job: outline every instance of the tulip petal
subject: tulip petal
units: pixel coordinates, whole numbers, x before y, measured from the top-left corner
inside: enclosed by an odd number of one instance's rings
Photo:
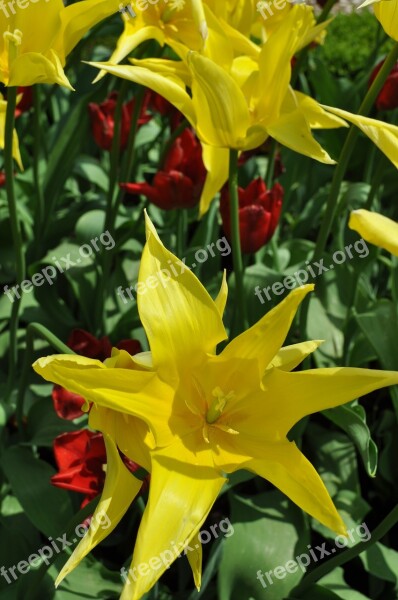
[[[138,305],[139,313],[150,343],[154,367],[164,369],[164,377],[169,380],[170,374],[178,367],[184,373],[187,362],[193,365],[201,361],[207,352],[211,352],[216,345],[227,336],[217,306],[201,283],[185,264],[165,248],[148,216],[146,216],[147,242],[143,252],[138,281],[145,286],[145,293],[138,293]]]
[[[207,171],[207,174],[200,201],[200,216],[203,216],[209,208],[211,203],[216,195],[228,179],[229,165],[229,150],[226,148],[219,148],[214,146],[210,146],[202,142],[203,157],[203,161]]]
[[[392,38],[396,41],[398,41],[398,15],[397,4],[396,0],[390,0],[388,1],[381,1],[374,5],[374,11],[375,15],[381,24],[385,32]]]
[[[393,164],[398,169],[398,127],[385,122],[358,115],[355,115],[343,110],[327,106],[323,106],[326,110],[341,117],[357,126],[386,156]]]
[[[257,359],[259,364],[260,374],[262,374],[280,349],[286,337],[299,305],[308,293],[314,289],[314,285],[307,285],[294,290],[281,302],[264,316],[257,323],[230,342],[226,348],[222,352],[221,357],[226,358]]]
[[[223,271],[223,276],[221,285],[220,290],[215,300],[215,303],[220,315],[222,319],[223,316],[228,296],[228,287],[227,283],[226,270]]]
[[[393,255],[398,256],[398,224],[385,216],[369,211],[363,209],[359,209],[351,212],[348,226],[359,233],[363,239],[392,253]]]
[[[126,467],[121,459],[116,446],[110,436],[104,434],[107,457],[107,468],[104,488],[98,505],[93,515],[88,531],[75,549],[57,577],[55,584],[57,587],[61,582],[80,562],[85,556],[113,531],[124,515],[141,488],[142,484]]]
[[[257,413],[250,424],[248,418],[245,431],[250,431],[256,436],[262,436],[260,429],[254,422],[268,421],[270,426],[281,436],[286,435],[293,425],[306,416],[316,412],[342,405],[371,392],[389,386],[398,384],[398,372],[353,368],[340,368],[336,367],[309,370],[298,372],[287,372],[276,368],[266,374],[263,380],[266,402],[259,399],[247,400],[246,409],[249,413],[257,408]],[[257,431],[252,430],[255,426]]]
[[[28,86],[40,83],[47,83],[51,84],[55,83],[74,91],[70,83],[65,74],[58,56],[52,49],[46,56],[42,54],[31,52],[27,52],[22,54],[13,61],[9,77],[8,86],[14,86],[23,85]]]
[[[318,340],[316,341],[308,341],[284,347],[280,349],[280,350],[272,360],[268,368],[275,367],[285,371],[290,371],[297,367],[303,360],[317,349],[324,341]]]
[[[308,120],[307,120],[304,106],[296,101],[292,90],[289,91],[284,100],[279,118],[266,127],[268,134],[285,146],[297,152],[326,164],[335,164],[335,162],[313,137],[311,130],[310,123],[312,116],[312,110]]]
[[[166,77],[145,68],[121,65],[117,66],[106,63],[101,63],[89,62],[90,65],[121,78],[135,82],[151,89],[165,98],[179,110],[183,113],[192,126],[196,127],[196,117],[193,105],[192,100],[185,90],[185,85],[177,76],[171,77]]]
[[[261,445],[261,458],[254,459],[245,464],[244,468],[257,474],[269,481],[303,510],[315,518],[321,523],[332,530],[342,535],[346,535],[346,528],[343,521],[338,513],[328,492],[321,478],[315,469],[297,447],[295,443],[286,441],[278,444]],[[256,455],[259,456],[259,448]]]
[[[238,149],[244,146],[245,136],[250,124],[248,107],[244,96],[239,86],[229,74],[221,67],[209,59],[193,51],[188,54],[187,62],[193,76],[192,89],[192,98],[196,113],[198,137],[206,143],[213,146]]]
[[[124,30],[117,42],[116,48],[110,57],[108,63],[114,65],[118,64],[134,50],[138,46],[143,42],[152,39],[156,40],[162,47],[164,44],[164,34],[161,29],[155,26],[145,26],[137,30],[137,28],[129,20],[126,21]],[[98,82],[106,73],[106,71],[100,71],[92,83]]]
[[[148,371],[118,368],[108,369],[99,361],[72,355],[56,355],[37,360],[33,366],[36,372],[48,381],[61,385],[67,389],[84,397],[87,401],[92,402],[103,408],[107,408],[136,417],[143,419],[151,429],[158,445],[162,446],[171,443],[173,437],[171,430],[183,426],[180,422],[176,422],[173,413],[173,400],[174,392],[153,373]]]
[[[200,431],[189,439],[180,440],[166,449],[154,452],[152,456],[151,480],[148,503],[139,530],[128,580],[121,596],[121,600],[138,600],[147,592],[184,549],[185,545],[196,545],[196,537],[222,487],[227,480],[214,469],[210,450],[199,451],[190,450],[204,444]],[[196,586],[200,587],[200,578],[197,552],[192,561],[195,568]],[[146,565],[148,573],[144,575],[136,575],[138,565]],[[160,564],[154,568],[154,558]]]

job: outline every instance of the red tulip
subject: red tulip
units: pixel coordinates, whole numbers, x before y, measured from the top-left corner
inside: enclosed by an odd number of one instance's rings
[[[377,110],[393,110],[398,107],[398,63],[396,63],[392,69],[384,84],[384,85],[377,98],[376,103]],[[384,63],[384,58],[375,68],[372,73],[369,82],[369,86],[372,84]]]
[[[97,359],[102,361],[111,356],[112,344],[107,336],[98,339],[88,332],[80,329],[73,330],[68,339],[67,344],[73,351],[82,356],[89,358]],[[85,402],[84,398],[65,389],[59,385],[55,385],[53,389],[52,396],[55,411],[60,418],[72,420],[84,414],[81,409]],[[140,342],[136,340],[125,339],[118,343],[116,347],[121,350],[126,350],[131,355],[136,354],[142,350]]]
[[[119,186],[129,194],[142,194],[147,197],[150,202],[163,209],[190,208],[198,203],[203,189],[206,173],[202,158],[202,149],[199,141],[188,127],[174,142],[166,158],[163,169],[157,172],[151,184],[145,183],[123,183]]]
[[[98,146],[105,150],[111,150],[115,124],[114,119],[118,96],[118,92],[112,92],[104,102],[100,104],[90,103],[88,106],[90,117],[93,136]],[[131,125],[135,102],[135,98],[122,105],[120,147],[123,151],[127,145]],[[152,117],[146,112],[148,99],[146,95],[138,122],[139,126],[148,122]]]
[[[81,507],[83,507],[102,491],[105,479],[106,451],[102,434],[83,429],[78,431],[61,434],[54,440],[53,449],[59,473],[51,477],[51,483],[57,487],[84,494],[84,498]],[[121,453],[121,458],[128,469],[134,474],[141,467]],[[148,487],[149,476],[143,481],[142,492]]]
[[[0,187],[4,186],[6,181],[5,173],[4,171],[0,171]]]
[[[257,251],[270,240],[277,226],[282,208],[283,190],[282,186],[277,182],[271,190],[267,190],[265,183],[261,178],[257,178],[250,183],[246,189],[239,188],[239,221],[242,253],[253,253]],[[231,238],[230,204],[229,199],[229,191],[226,185],[221,192],[220,208],[223,224],[223,228],[227,237]]]
[[[168,117],[170,121],[171,128],[174,129],[177,127],[184,117],[181,112],[177,109],[169,102],[162,96],[151,90],[150,89],[148,99],[148,106],[153,112],[157,112],[163,116]]]
[[[84,494],[83,506],[92,500],[103,488],[105,477],[104,467],[106,460],[105,444],[101,433],[94,433],[85,429],[78,431],[65,433],[55,438],[53,447],[55,458],[59,472],[51,478],[51,483],[55,486]]]

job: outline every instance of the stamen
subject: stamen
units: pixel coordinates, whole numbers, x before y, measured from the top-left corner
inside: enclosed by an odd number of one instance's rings
[[[233,391],[226,394],[222,391],[220,387],[216,387],[212,392],[212,396],[216,399],[212,401],[212,402],[206,416],[207,423],[211,424],[215,422],[221,415],[228,401],[232,399],[235,395]]]

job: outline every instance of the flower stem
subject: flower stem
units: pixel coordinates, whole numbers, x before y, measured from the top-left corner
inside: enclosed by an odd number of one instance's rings
[[[326,210],[316,244],[314,258],[319,258],[325,248],[328,237],[335,217],[340,190],[355,144],[359,131],[353,124],[349,132],[342,150],[337,166],[335,170]],[[358,111],[358,115],[364,116],[368,115],[391,70],[397,61],[398,55],[398,41],[393,47],[364,99]]]
[[[7,101],[4,142],[4,163],[6,182],[6,189],[11,231],[15,255],[16,271],[16,284],[21,284],[25,277],[25,259],[20,226],[18,218],[15,194],[14,183],[13,144],[13,136],[15,120],[15,114],[17,91],[17,87],[9,87],[7,95]],[[9,368],[6,397],[9,398],[16,373],[17,361],[17,339],[19,316],[19,312],[21,301],[21,296],[14,298],[11,312],[10,323]]]
[[[302,581],[292,592],[294,597],[298,597],[313,584],[337,567],[344,564],[358,556],[385,536],[398,521],[398,504],[395,507],[380,524],[376,527],[368,541],[361,542],[328,560],[304,577]]]
[[[235,312],[234,327],[236,336],[247,327],[246,310],[244,294],[244,271],[241,248],[239,220],[238,172],[238,150],[230,149],[229,176],[230,215],[231,221],[231,230],[233,258],[233,266],[235,278],[236,300],[237,298],[236,308],[238,315]]]
[[[44,201],[42,189],[40,183],[40,173],[39,169],[40,159],[41,131],[41,125],[40,121],[41,113],[41,93],[39,85],[33,86],[34,110],[34,146],[33,150],[34,156],[33,168],[34,174],[34,180],[36,192],[36,219],[35,226],[38,237],[41,230],[41,226],[44,214]]]

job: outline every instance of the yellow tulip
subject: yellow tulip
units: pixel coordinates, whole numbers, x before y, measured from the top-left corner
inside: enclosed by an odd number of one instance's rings
[[[0,0],[0,28],[3,33],[0,37],[0,81],[9,86],[28,86],[38,83],[55,83],[73,89],[63,70],[67,56],[88,30],[104,18],[117,11],[121,0],[84,0],[65,7],[62,0],[13,0],[9,2]]]
[[[203,53],[191,51],[185,46],[170,40],[169,44],[180,55],[181,61],[152,60],[132,61],[135,66],[117,65],[106,63],[89,63],[104,71],[146,86],[163,96],[181,111],[196,131],[203,145],[205,163],[209,173],[202,196],[200,209],[202,214],[207,210],[214,196],[226,181],[228,173],[228,149],[249,150],[260,146],[270,135],[283,144],[296,151],[328,164],[335,163],[313,137],[311,127],[339,127],[347,125],[343,120],[327,113],[314,101],[294,92],[289,86],[291,71],[291,59],[297,50],[313,35],[317,35],[318,30],[313,28],[312,12],[306,6],[294,6],[283,23],[260,48],[226,23],[220,23],[206,5],[205,11],[209,34]],[[315,112],[317,125],[312,123]]]
[[[0,149],[4,149],[5,133],[5,126],[6,116],[7,102],[4,100],[2,95],[0,93]],[[12,153],[13,157],[22,171],[23,168],[22,161],[20,153],[17,133],[14,129],[13,136]]]
[[[105,488],[97,511],[106,510],[114,528],[136,495],[139,485],[122,464],[116,448],[120,448],[129,458],[143,465],[151,474],[149,498],[139,530],[130,572],[132,576],[124,588],[121,600],[137,600],[149,590],[186,545],[193,542],[226,480],[226,474],[244,468],[270,481],[306,512],[334,531],[344,534],[345,527],[319,475],[297,446],[286,437],[294,424],[307,415],[341,405],[374,390],[398,383],[398,373],[354,368],[326,368],[295,372],[290,371],[319,346],[318,340],[281,348],[300,303],[314,287],[309,285],[296,289],[252,327],[231,341],[219,355],[215,353],[216,345],[226,338],[222,317],[227,297],[225,278],[215,302],[188,267],[163,246],[150,220],[146,216],[147,240],[140,267],[138,305],[141,320],[148,337],[151,352],[132,357],[118,350],[104,363],[79,356],[63,355],[39,359],[33,367],[44,379],[61,385],[91,401],[90,426],[104,432],[107,441],[108,461]],[[58,583],[105,535],[95,527],[95,514],[90,532],[80,543],[59,575]],[[196,585],[200,586],[201,544],[188,554]],[[167,550],[169,559],[155,568],[152,560],[164,556]],[[137,576],[138,566],[145,564],[146,569]]]
[[[390,219],[382,215],[362,209],[351,212],[349,223],[349,228],[358,232],[363,239],[392,253],[393,255],[398,256],[398,224]]]
[[[359,7],[364,7],[368,5],[373,5],[375,15],[381,24],[385,32],[396,41],[398,41],[398,0],[368,0]]]

